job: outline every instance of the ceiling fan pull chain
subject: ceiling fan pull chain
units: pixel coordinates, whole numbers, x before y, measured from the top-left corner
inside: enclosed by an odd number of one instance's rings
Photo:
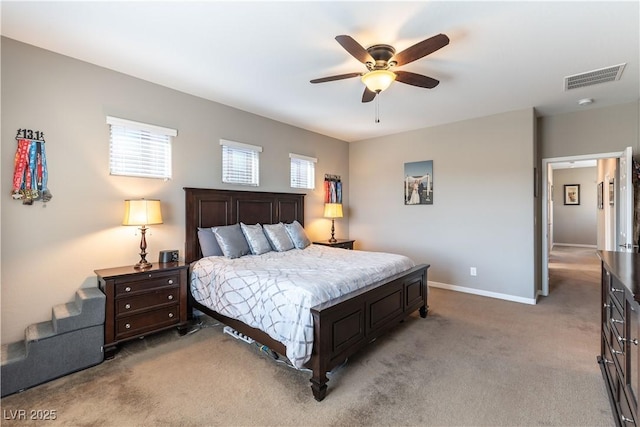
[[[375,115],[375,123],[380,123],[379,114],[379,98],[380,96],[379,93],[377,97],[376,95]]]

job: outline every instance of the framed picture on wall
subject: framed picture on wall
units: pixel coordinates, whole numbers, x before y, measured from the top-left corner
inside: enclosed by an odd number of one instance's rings
[[[564,186],[564,205],[580,205],[580,184],[569,184]]]
[[[615,194],[614,179],[611,179],[609,183],[609,205],[612,206],[614,205],[614,198]]]
[[[424,161],[405,163],[404,166],[405,175],[404,184],[404,205],[433,205],[433,160],[428,161]]]
[[[603,200],[604,192],[603,194],[604,188],[604,182],[600,182],[598,185],[597,192],[597,197],[598,209],[603,209]]]

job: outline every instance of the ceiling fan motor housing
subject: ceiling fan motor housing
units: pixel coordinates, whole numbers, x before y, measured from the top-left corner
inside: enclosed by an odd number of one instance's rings
[[[365,64],[369,70],[385,70],[395,65],[395,61],[388,62],[395,54],[395,50],[392,46],[385,44],[377,44],[368,48],[367,51],[370,55],[375,61],[375,64],[368,62]]]

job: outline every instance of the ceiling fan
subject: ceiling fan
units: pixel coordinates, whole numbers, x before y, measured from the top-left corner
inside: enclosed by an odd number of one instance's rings
[[[411,72],[398,70],[390,71],[396,67],[410,63],[430,54],[449,44],[449,38],[443,34],[438,34],[413,45],[397,54],[394,47],[384,44],[374,45],[366,49],[350,36],[346,35],[339,35],[335,39],[348,53],[361,62],[367,67],[368,72],[357,72],[331,76],[311,80],[310,83],[320,83],[356,77],[360,77],[366,86],[362,98],[362,102],[371,102],[377,94],[388,88],[394,80],[414,86],[426,88],[435,88],[440,82],[433,78]]]

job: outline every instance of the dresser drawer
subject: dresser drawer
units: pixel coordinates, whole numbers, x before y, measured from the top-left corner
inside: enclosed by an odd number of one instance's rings
[[[625,306],[625,287],[621,284],[615,280],[610,280],[609,290],[611,297],[612,295],[612,300],[616,302],[618,306],[622,311]]]
[[[119,284],[116,280],[115,289],[115,297],[117,298],[128,295],[163,287],[171,286],[175,286],[179,284],[179,275],[177,272],[174,274],[154,276],[150,274],[149,277],[143,279],[122,281]]]
[[[624,390],[620,390],[619,400],[620,412],[620,420],[621,426],[632,426],[636,425],[629,403]]]
[[[133,295],[129,295],[116,299],[116,316],[128,315],[149,308],[165,304],[175,304],[179,299],[179,287],[174,287],[155,291],[148,292],[143,294]]]
[[[148,331],[155,331],[167,326],[179,323],[179,305],[175,305],[129,316],[119,318],[116,322],[116,339],[123,339],[132,336],[144,333]]]
[[[610,346],[606,339],[604,341],[604,352],[602,360],[607,373],[607,378],[610,384],[611,390],[618,390],[619,382],[619,378]]]
[[[619,337],[626,338],[626,330],[624,317],[616,305],[612,304],[611,308],[609,310],[609,317],[608,322],[614,336],[613,338],[616,339]]]

